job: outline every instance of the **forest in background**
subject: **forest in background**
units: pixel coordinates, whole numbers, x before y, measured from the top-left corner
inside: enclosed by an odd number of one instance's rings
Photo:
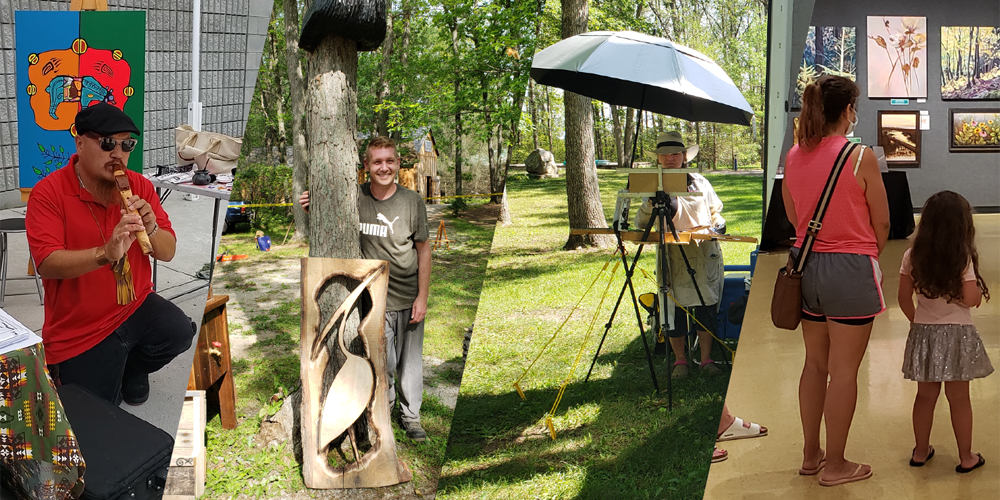
[[[553,151],[557,162],[565,160],[563,102],[561,90],[533,84],[528,75],[534,53],[560,40],[561,7],[559,1],[519,0],[492,1],[446,0],[387,0],[389,32],[379,50],[359,53],[358,80],[358,136],[388,135],[406,144],[432,131],[439,154],[439,172],[447,194],[496,192],[508,164],[521,163],[536,146]],[[729,74],[758,115],[763,113],[766,59],[766,0],[687,0],[665,1],[590,0],[588,30],[631,30],[666,38],[709,55]],[[650,150],[658,132],[677,128],[702,148],[694,166],[706,169],[732,168],[734,158],[742,168],[759,168],[763,136],[762,120],[758,120],[756,138],[748,127],[680,121],[676,119],[593,102],[594,136],[598,160],[625,161],[636,126],[639,130],[638,161],[652,161]],[[252,158],[267,164],[288,164],[285,149],[292,143],[290,90],[283,3],[295,0],[276,0],[244,140],[245,152],[259,151]],[[305,12],[304,1],[296,4],[299,20]],[[307,59],[298,51],[303,65]]]

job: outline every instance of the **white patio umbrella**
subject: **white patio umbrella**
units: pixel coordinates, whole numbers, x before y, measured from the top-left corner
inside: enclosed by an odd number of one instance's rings
[[[580,34],[563,40],[535,54],[530,74],[533,79],[540,84],[556,87],[610,104],[630,107],[691,121],[725,123],[752,126],[754,114],[752,108],[730,78],[714,61],[697,51],[665,39],[630,31],[617,32],[601,31]],[[665,288],[661,285],[658,293],[661,324],[665,324]],[[646,353],[654,385],[659,390],[647,344]],[[669,403],[672,408],[672,386],[668,378]],[[633,157],[637,140],[633,140]],[[661,231],[660,247],[664,245]],[[636,295],[632,289],[633,304]],[[623,253],[623,263],[628,264]],[[637,317],[640,312],[635,304]]]
[[[530,75],[539,84],[556,87],[611,104],[630,107],[692,121],[726,123],[751,126],[754,111],[729,76],[710,58],[692,49],[665,39],[630,31],[600,31],[580,34],[563,40],[537,53],[534,57]]]

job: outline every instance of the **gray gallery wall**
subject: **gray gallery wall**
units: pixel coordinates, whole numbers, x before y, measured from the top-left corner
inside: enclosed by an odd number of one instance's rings
[[[858,105],[859,123],[854,133],[867,145],[876,145],[878,110],[930,111],[931,129],[922,131],[920,168],[906,168],[913,206],[919,208],[929,196],[941,190],[948,189],[961,193],[975,206],[986,209],[1000,208],[1000,153],[950,153],[948,149],[949,137],[949,108],[1000,108],[1000,101],[942,101],[940,91],[941,71],[940,31],[942,26],[1000,26],[1000,3],[996,0],[976,0],[955,4],[933,0],[910,0],[903,2],[896,0],[815,0],[811,25],[856,27],[857,41],[857,81],[862,90]],[[877,16],[926,16],[928,33],[927,62],[928,95],[926,103],[918,103],[913,98],[907,106],[892,106],[889,99],[868,99],[867,94],[867,19],[868,15]],[[783,152],[792,146],[792,133],[786,135]],[[791,132],[793,117],[798,116],[799,112],[790,112],[788,125]],[[793,91],[797,69],[792,74]],[[795,62],[802,62],[800,53]]]
[[[201,31],[200,100],[203,104],[203,129],[238,137],[243,135],[249,112],[272,8],[273,0],[202,0]],[[187,108],[191,95],[192,0],[108,0],[109,10],[147,10],[144,168],[150,170],[160,165],[172,165],[175,154],[174,127],[187,122]],[[70,0],[0,0],[0,73],[3,77],[0,86],[0,209],[21,205],[18,171],[14,20],[14,12],[21,10],[68,10]]]

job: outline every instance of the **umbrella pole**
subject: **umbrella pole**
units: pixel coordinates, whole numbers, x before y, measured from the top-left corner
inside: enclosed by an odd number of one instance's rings
[[[629,163],[628,168],[633,168],[639,134],[640,127],[638,122],[640,117],[637,117],[635,128],[635,132],[633,142],[633,148],[631,154],[629,158]],[[641,115],[644,104],[644,100],[646,91],[646,87],[644,85],[640,101],[640,105],[637,109],[639,110]]]

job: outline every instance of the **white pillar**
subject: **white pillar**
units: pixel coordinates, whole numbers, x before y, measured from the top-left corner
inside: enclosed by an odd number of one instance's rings
[[[202,129],[202,104],[200,101],[200,55],[201,27],[201,0],[193,0],[192,25],[192,44],[191,59],[192,63],[191,80],[191,101],[188,105],[188,124],[192,126],[194,130],[199,131]]]

